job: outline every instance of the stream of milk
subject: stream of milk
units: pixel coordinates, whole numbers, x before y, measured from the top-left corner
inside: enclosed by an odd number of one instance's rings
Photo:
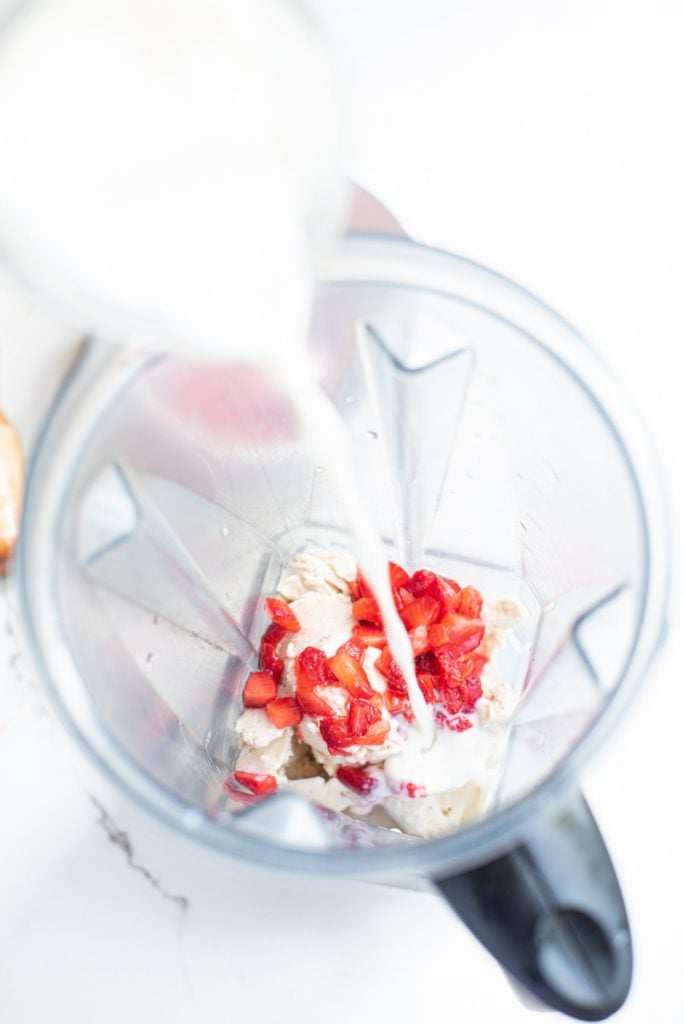
[[[205,0],[198,6],[183,0],[54,0],[35,4],[5,32],[0,51],[0,136],[4,142],[0,169],[0,235],[16,267],[107,336],[150,336],[165,347],[208,358],[252,360],[275,370],[296,409],[311,452],[328,473],[354,537],[356,555],[379,603],[390,647],[405,678],[416,721],[426,746],[433,740],[433,721],[416,680],[411,644],[392,601],[385,551],[357,482],[344,422],[321,389],[305,352],[312,297],[313,257],[329,238],[341,205],[339,112],[330,59],[316,31],[297,4],[283,0]]]

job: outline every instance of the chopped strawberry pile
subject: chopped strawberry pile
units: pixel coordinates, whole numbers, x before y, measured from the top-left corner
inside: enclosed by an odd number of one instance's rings
[[[280,690],[285,662],[278,652],[283,639],[302,628],[289,603],[277,598],[267,598],[264,605],[271,622],[260,641],[259,669],[249,675],[243,694],[245,708],[264,708],[272,725],[279,730],[300,725],[305,715],[315,721],[331,756],[343,756],[353,747],[383,746],[389,738],[392,717],[402,716],[408,722],[414,721],[406,683],[388,647],[378,603],[360,572],[351,587],[352,613],[356,623],[349,638],[331,658],[314,646],[305,647],[294,660],[294,694]],[[458,732],[472,728],[471,716],[482,693],[481,674],[488,660],[483,645],[486,630],[482,619],[482,598],[477,590],[429,570],[420,570],[410,575],[390,561],[389,574],[395,605],[412,643],[418,683],[427,704],[432,706],[436,727]],[[354,791],[366,795],[376,787],[377,779],[359,766],[342,764],[337,771],[337,778]],[[233,779],[258,797],[274,791],[277,784],[275,777],[235,771]],[[368,648],[379,650],[374,666],[387,682],[383,693],[373,687],[363,664]],[[410,782],[411,797],[424,794]]]

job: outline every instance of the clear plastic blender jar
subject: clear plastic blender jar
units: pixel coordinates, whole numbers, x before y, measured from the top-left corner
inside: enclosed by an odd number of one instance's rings
[[[346,239],[318,288],[310,342],[325,388],[347,423],[361,480],[391,559],[470,581],[488,597],[513,597],[524,613],[499,671],[520,694],[500,790],[490,815],[452,835],[432,841],[415,840],[323,811],[293,794],[277,794],[238,814],[229,812],[224,784],[237,755],[234,725],[263,624],[262,602],[292,554],[309,544],[351,551],[351,542],[335,494],[300,442],[295,415],[272,375],[245,362],[215,366],[92,342],[86,349],[50,414],[32,462],[21,541],[19,583],[25,640],[47,694],[71,733],[111,778],[167,823],[224,853],[288,871],[386,878],[420,875],[432,880],[504,966],[549,1004],[583,1019],[601,1019],[623,1003],[632,973],[628,922],[608,855],[578,788],[579,771],[604,742],[646,671],[664,629],[667,570],[666,538],[660,488],[650,449],[610,373],[570,326],[533,296],[482,266],[402,240],[359,236]]]

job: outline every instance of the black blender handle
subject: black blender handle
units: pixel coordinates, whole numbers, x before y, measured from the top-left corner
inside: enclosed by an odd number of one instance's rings
[[[488,863],[452,877],[435,880],[435,885],[466,925],[507,971],[538,999],[572,1017],[588,1021],[603,1020],[622,1007],[630,988],[632,973],[632,951],[629,924],[618,880],[598,827],[583,796],[579,793],[536,823],[529,835],[509,852]]]

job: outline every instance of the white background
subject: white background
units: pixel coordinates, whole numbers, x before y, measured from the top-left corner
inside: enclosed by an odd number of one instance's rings
[[[683,505],[684,275],[684,4],[659,0],[536,0],[419,0],[316,0],[314,6],[329,27],[346,85],[349,173],[382,198],[416,238],[475,258],[515,278],[554,305],[588,335],[636,399],[656,443],[669,486],[674,526]],[[121,845],[109,841],[90,796],[100,784],[81,775],[68,742],[40,708],[11,634],[0,636],[3,671],[0,700],[0,1020],[19,1024],[47,1018],[79,1024],[153,1020],[331,1021],[358,1019],[531,1022],[534,1014],[516,1001],[502,975],[436,897],[342,882],[326,885],[252,872],[189,845],[149,822],[117,796],[106,796],[111,830],[120,827],[131,837],[133,870]],[[684,843],[680,823],[684,705],[683,646],[679,608],[674,604],[669,645],[653,668],[631,716],[583,782],[616,861],[631,914],[636,953],[635,988],[618,1024],[680,1024],[684,1017],[681,971]],[[11,413],[28,422],[20,384],[32,359],[41,363],[60,330],[5,278],[0,281],[0,343],[4,348],[3,402]],[[187,897],[187,910],[164,893]]]

